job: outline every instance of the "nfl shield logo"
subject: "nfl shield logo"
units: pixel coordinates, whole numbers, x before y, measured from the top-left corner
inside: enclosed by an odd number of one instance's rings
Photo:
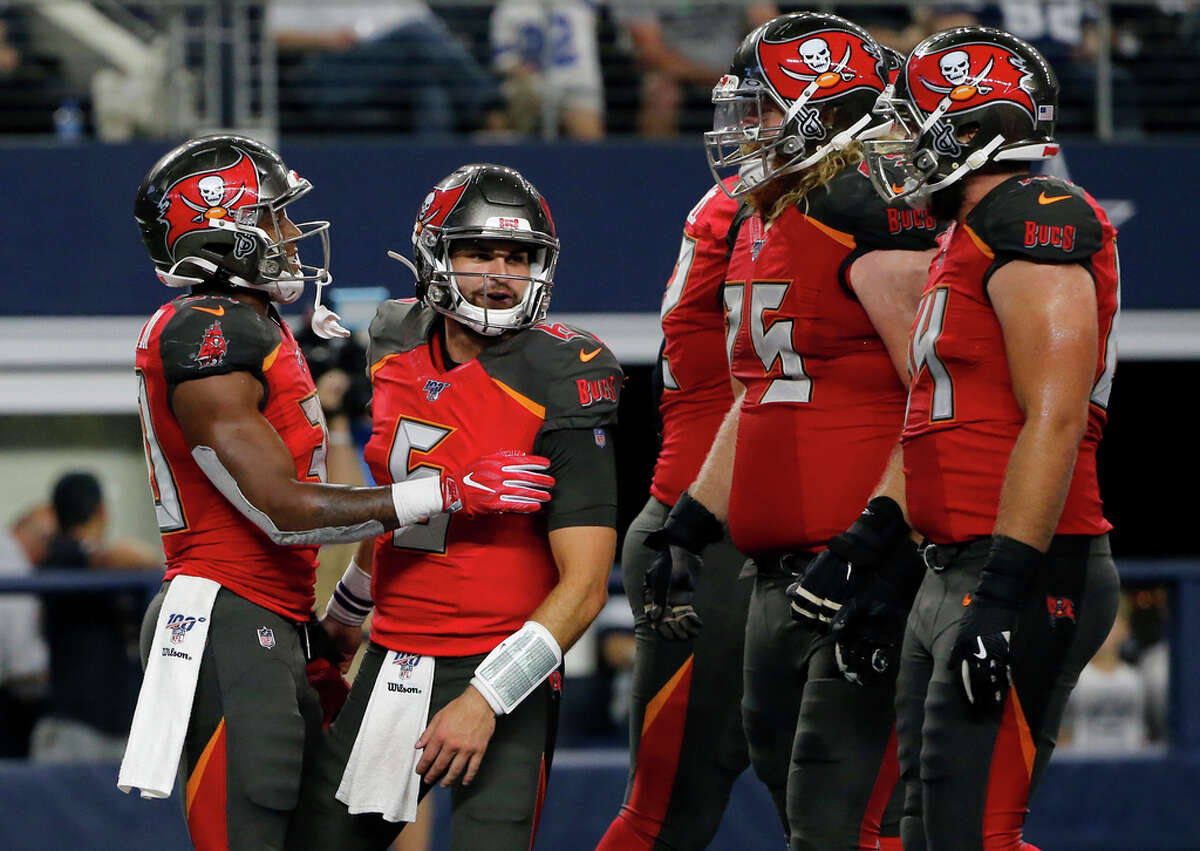
[[[259,644],[264,648],[268,650],[273,649],[276,644],[275,636],[272,629],[263,625],[257,631]]]
[[[605,430],[601,428],[594,428],[593,431],[595,445],[600,448],[606,447],[607,443],[607,438]]]

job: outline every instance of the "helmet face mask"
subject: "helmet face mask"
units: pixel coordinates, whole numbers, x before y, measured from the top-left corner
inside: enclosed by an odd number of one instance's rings
[[[804,12],[780,16],[756,29],[742,42],[728,71],[713,90],[714,129],[704,135],[709,165],[716,181],[723,186],[721,169],[737,168],[741,180],[729,193],[738,198],[767,180],[810,168],[830,154],[844,149],[880,121],[870,110],[884,87],[889,61],[879,46],[858,26],[834,14]],[[768,106],[780,111],[781,121],[766,121]]]
[[[965,27],[934,34],[919,44],[909,56],[894,93],[885,92],[876,103],[876,110],[893,118],[892,137],[864,142],[868,169],[877,192],[887,201],[903,199],[913,206],[923,206],[931,194],[947,187],[990,162],[1042,160],[1057,155],[1059,148],[1053,136],[1057,108],[1058,82],[1051,68],[1032,46],[1008,33],[988,27]]]
[[[526,328],[544,319],[548,309],[559,250],[555,227],[547,204],[534,187],[515,170],[498,165],[478,164],[461,167],[438,184],[425,198],[414,225],[412,237],[418,298],[431,308],[488,337]],[[454,270],[453,257],[457,243],[500,240],[528,253],[529,275]],[[514,306],[503,308],[487,308],[487,289],[493,280],[524,281],[526,286]],[[480,280],[483,306],[472,303],[468,296]]]
[[[313,221],[294,224],[287,219],[285,208],[309,192],[311,184],[288,169],[273,150],[250,138],[221,135],[193,139],[168,153],[150,170],[140,187],[135,205],[135,219],[161,282],[173,287],[193,287],[212,283],[263,292],[273,301],[289,304],[300,297],[305,281],[329,284],[329,221]],[[297,243],[318,236],[324,257],[320,266],[301,262]]]

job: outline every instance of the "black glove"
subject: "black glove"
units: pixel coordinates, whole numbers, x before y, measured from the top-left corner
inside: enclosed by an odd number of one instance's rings
[[[644,610],[652,626],[666,639],[686,640],[698,634],[703,624],[693,606],[694,591],[703,563],[701,555],[705,547],[722,539],[724,535],[722,525],[708,509],[685,491],[670,512],[662,528],[651,532],[645,539],[645,546],[659,551],[645,576],[642,590]]]
[[[1003,536],[994,536],[986,564],[961,621],[949,663],[951,671],[965,701],[980,717],[997,718],[1001,715],[1011,680],[1009,667],[1012,635],[1033,577],[1044,557],[1042,553],[1025,543]]]
[[[906,538],[893,549],[885,567],[881,568],[863,591],[850,598],[833,619],[831,625],[837,664],[846,680],[861,685],[870,685],[894,677],[897,671],[906,620],[925,573],[925,564],[913,540]]]
[[[848,599],[863,586],[865,579],[882,564],[889,552],[908,536],[910,530],[897,503],[889,497],[874,497],[853,525],[846,531],[830,540],[827,549],[817,554],[808,565],[799,580],[788,587],[787,592],[792,601],[792,617],[823,633],[828,630],[832,619]]]

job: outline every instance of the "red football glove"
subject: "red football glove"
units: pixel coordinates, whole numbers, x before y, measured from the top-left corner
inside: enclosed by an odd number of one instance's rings
[[[549,489],[555,485],[555,478],[538,471],[546,470],[550,463],[548,458],[511,451],[503,451],[480,457],[458,472],[444,471],[442,475],[442,488],[445,511],[449,513],[461,511],[470,516],[507,512],[532,514],[552,498]]]
[[[307,679],[318,694],[323,715],[322,728],[327,728],[335,719],[347,699],[350,688],[347,682],[332,662],[324,658],[317,658],[307,663],[306,670]]]

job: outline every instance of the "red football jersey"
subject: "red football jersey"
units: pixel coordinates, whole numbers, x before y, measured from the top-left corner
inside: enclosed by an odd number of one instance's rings
[[[171,406],[171,394],[179,382],[237,371],[248,371],[264,384],[262,412],[283,441],[294,460],[299,480],[324,481],[327,433],[313,381],[292,333],[273,311],[269,317],[233,299],[219,296],[190,296],[177,299],[161,307],[144,326],[135,349],[139,405],[149,477],[167,561],[166,579],[181,574],[213,579],[232,592],[282,616],[307,621],[313,610],[317,546],[278,546],[241,514],[212,484],[194,460]]]
[[[819,549],[855,520],[879,479],[903,424],[905,390],[881,339],[847,283],[845,273],[857,256],[875,249],[927,250],[933,247],[934,221],[926,215],[884,206],[857,165],[842,170],[826,187],[810,191],[799,207],[787,208],[765,233],[760,217],[749,218],[740,228],[724,291],[732,338],[731,371],[747,387],[740,412],[729,512],[729,525],[734,544],[744,553],[761,555]]]
[[[370,367],[373,379],[373,430],[365,455],[375,480],[380,484],[461,468],[482,455],[502,450],[535,451],[539,435],[563,428],[590,428],[600,444],[607,445],[606,427],[614,423],[622,374],[610,352],[590,334],[561,324],[546,324],[512,335],[471,361],[446,370],[434,332],[437,313],[412,301],[385,301],[371,326]],[[548,542],[545,512],[481,516],[439,515],[425,523],[380,536],[374,550],[372,639],[390,649],[442,656],[460,656],[488,652],[525,622],[559,580]]]
[[[723,418],[733,402],[726,349],[721,288],[727,270],[730,248],[726,238],[739,205],[715,184],[687,216],[677,262],[662,300],[661,319],[664,340],[661,356],[662,393],[658,403],[661,422],[661,445],[651,485],[651,495],[669,505],[674,505],[682,491],[694,481]],[[724,182],[731,187],[737,180],[735,175]]]
[[[1080,188],[1054,177],[1011,178],[990,191],[964,219],[944,234],[915,322],[910,349],[911,396],[903,438],[908,507],[913,526],[936,543],[956,542],[992,534],[998,510],[999,498],[1010,454],[1024,420],[1013,393],[1001,329],[987,294],[987,278],[1007,260],[1021,259],[1045,263],[1080,263],[1091,272],[1096,288],[1100,343],[1087,429],[1081,443],[1067,500],[1056,530],[1061,534],[1100,534],[1112,527],[1103,517],[1095,460],[1116,362],[1115,334],[1119,309],[1119,274],[1114,229],[1094,199]]]

